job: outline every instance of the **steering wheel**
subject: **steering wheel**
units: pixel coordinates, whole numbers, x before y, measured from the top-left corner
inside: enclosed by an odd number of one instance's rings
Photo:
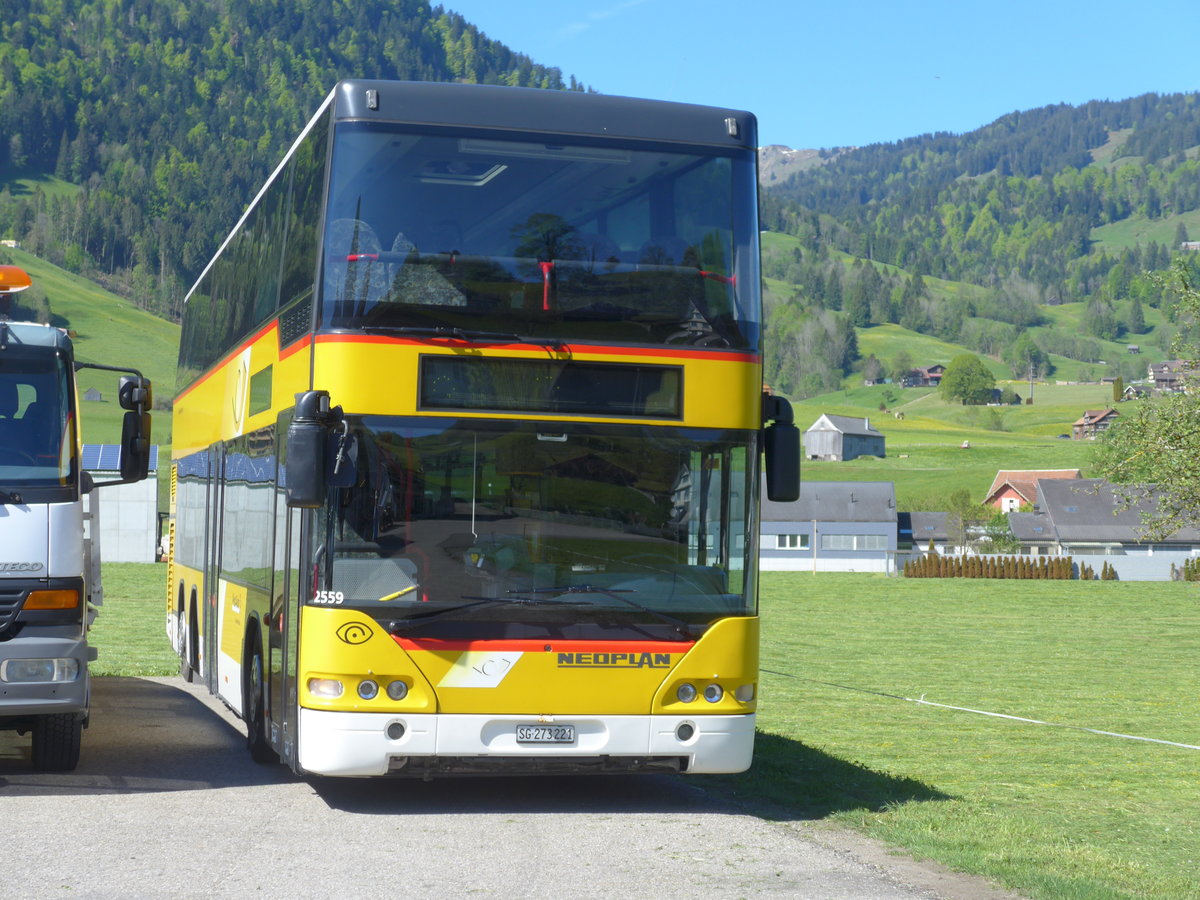
[[[32,466],[37,466],[38,462],[35,456],[27,451],[18,447],[6,447],[0,449],[0,464],[9,464],[12,457],[16,456],[23,460],[25,464]]]

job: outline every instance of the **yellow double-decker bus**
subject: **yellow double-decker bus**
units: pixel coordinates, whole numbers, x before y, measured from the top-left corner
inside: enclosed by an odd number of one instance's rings
[[[470,85],[348,81],[336,85],[210,262],[186,299],[176,400],[167,630],[186,678],[202,680],[245,721],[253,758],[282,761],[298,772],[345,776],[526,772],[741,771],[751,761],[757,696],[757,510],[763,454],[771,497],[784,500],[798,492],[798,441],[788,405],[762,393],[755,118],[746,112],[576,93]]]

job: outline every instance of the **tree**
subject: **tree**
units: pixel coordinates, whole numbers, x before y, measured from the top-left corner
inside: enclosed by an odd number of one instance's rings
[[[958,400],[965,405],[981,405],[990,402],[995,385],[995,378],[979,358],[972,354],[961,354],[953,359],[947,367],[940,382],[939,391],[942,397],[947,400]]]
[[[1143,517],[1147,536],[1154,540],[1170,535],[1183,527],[1200,525],[1200,393],[1189,391],[1165,396],[1159,402],[1139,404],[1131,415],[1122,417],[1098,442],[1095,463],[1098,473],[1118,485],[1117,493],[1130,505],[1152,496],[1156,500],[1153,514]],[[1172,317],[1181,327],[1181,334],[1187,334],[1187,326],[1200,320],[1200,281],[1192,263],[1179,256],[1162,279],[1164,289],[1174,301],[1171,308]],[[1200,371],[1200,344],[1177,338],[1171,351],[1195,371]]]
[[[1032,368],[1033,373],[1040,377],[1044,377],[1049,371],[1050,365],[1048,356],[1037,344],[1028,332],[1022,332],[1003,353],[1004,362],[1008,365],[1015,379],[1028,377]]]
[[[1125,322],[1126,330],[1132,334],[1142,334],[1146,329],[1144,314],[1141,303],[1136,296],[1131,299]]]
[[[965,553],[979,527],[988,520],[990,511],[972,502],[968,489],[962,488],[951,493],[947,500],[946,530],[949,543],[958,548],[959,555]]]
[[[864,362],[863,371],[864,380],[871,383],[875,383],[881,380],[885,377],[885,371],[883,366],[874,354],[870,354]]]

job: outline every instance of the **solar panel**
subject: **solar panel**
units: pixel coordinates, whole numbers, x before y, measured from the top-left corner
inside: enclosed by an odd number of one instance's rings
[[[82,450],[82,465],[84,470],[96,472],[119,472],[120,466],[120,445],[114,444],[84,444]],[[152,445],[150,449],[150,458],[149,471],[156,471],[158,466],[158,445]]]

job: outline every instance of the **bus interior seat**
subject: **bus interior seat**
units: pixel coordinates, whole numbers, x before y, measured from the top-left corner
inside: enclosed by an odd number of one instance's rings
[[[467,305],[467,298],[440,270],[452,269],[451,261],[440,261],[438,255],[457,251],[437,249],[436,235],[431,234],[432,243],[423,241],[423,248],[417,248],[402,231],[396,235],[392,247],[393,254],[403,254],[407,257],[418,249],[432,256],[431,262],[417,265],[409,265],[402,262],[393,263],[390,282],[394,298],[400,302],[422,306],[463,307]]]
[[[687,265],[686,259],[690,245],[682,239],[677,237],[655,237],[643,243],[638,254],[638,262],[642,264],[670,266],[682,266]]]
[[[648,293],[645,312],[650,315],[681,321],[703,307],[704,290],[700,273],[701,266],[695,248],[679,237],[655,237],[643,244],[638,253],[638,265],[648,267],[645,274],[653,281],[654,290]]]
[[[25,446],[36,455],[42,456],[51,455],[54,451],[55,436],[53,424],[50,420],[50,408],[47,403],[35,400],[27,406],[20,420]]]
[[[19,396],[16,383],[10,380],[0,380],[0,417],[7,419],[13,419],[19,406]]]
[[[583,233],[579,235],[583,248],[582,260],[588,264],[588,271],[592,273],[602,273],[606,271],[612,271],[621,261],[620,249],[616,243],[604,235],[589,233]]]
[[[387,264],[379,259],[382,249],[378,238],[371,226],[363,220],[344,218],[334,220],[329,227],[324,287],[326,300],[332,299],[348,314],[360,314],[387,294],[389,284]]]

